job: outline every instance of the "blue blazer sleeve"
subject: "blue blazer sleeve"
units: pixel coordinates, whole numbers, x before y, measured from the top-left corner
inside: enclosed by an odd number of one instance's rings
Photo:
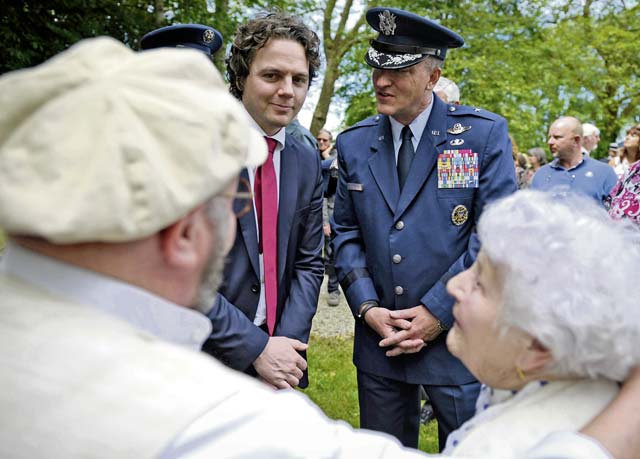
[[[357,279],[349,284],[348,288],[344,292],[348,303],[355,318],[360,306],[363,302],[371,300],[380,301],[373,282],[368,273],[367,263],[363,239],[355,210],[347,186],[349,173],[349,169],[340,152],[341,148],[341,136],[337,140],[338,160],[339,166],[338,185],[336,191],[334,212],[331,223],[335,236],[332,242],[335,257],[334,262],[339,282],[344,286],[344,279],[352,273],[360,273]]]
[[[303,227],[296,247],[293,259],[293,268],[290,279],[290,286],[282,313],[276,327],[275,334],[279,336],[286,336],[307,343],[309,338],[313,318],[316,312],[319,294],[324,268],[321,252],[323,247],[322,216],[323,184],[319,158],[314,158],[316,165],[316,173],[312,182],[313,189],[311,201],[308,209],[302,209],[299,213],[306,213],[306,218],[297,223]]]
[[[252,323],[242,311],[232,304],[223,296],[223,295],[218,294],[213,306],[207,315],[211,319],[212,327],[212,333],[203,346],[203,351],[207,352],[235,370],[244,371],[248,369],[265,348],[269,337],[264,331]]]

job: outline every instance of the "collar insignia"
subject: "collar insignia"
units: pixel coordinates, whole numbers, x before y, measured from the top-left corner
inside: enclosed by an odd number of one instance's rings
[[[441,133],[437,130],[433,130],[432,129],[431,134],[435,136],[439,136],[440,134]]]
[[[450,144],[452,146],[459,146],[464,144],[464,140],[460,138],[456,138],[452,140],[451,139]]]
[[[205,43],[209,43],[213,41],[214,37],[214,34],[212,30],[205,30],[203,34],[203,40]]]
[[[390,10],[386,10],[378,15],[380,20],[379,27],[381,32],[385,35],[395,35],[396,24],[395,22],[396,16],[389,11]]]
[[[462,126],[462,124],[458,123],[457,123],[451,128],[447,129],[448,134],[457,135],[463,133],[471,129],[473,127],[469,126]]]

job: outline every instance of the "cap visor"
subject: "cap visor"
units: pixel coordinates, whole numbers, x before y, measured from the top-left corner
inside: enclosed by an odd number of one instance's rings
[[[425,54],[389,54],[378,51],[372,47],[370,47],[365,56],[365,62],[371,67],[379,69],[399,69],[412,66],[422,61],[429,56]]]

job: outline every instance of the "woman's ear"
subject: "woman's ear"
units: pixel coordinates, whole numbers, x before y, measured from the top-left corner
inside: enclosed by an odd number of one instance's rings
[[[525,374],[530,375],[540,374],[544,372],[545,367],[552,361],[552,356],[551,351],[534,338],[531,338],[529,343],[516,359],[516,366],[522,370]]]

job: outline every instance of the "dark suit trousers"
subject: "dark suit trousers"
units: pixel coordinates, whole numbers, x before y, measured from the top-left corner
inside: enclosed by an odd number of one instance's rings
[[[396,437],[405,446],[417,449],[420,423],[420,385],[407,383],[375,375],[357,370],[360,413],[360,427],[387,433]],[[457,386],[423,386],[431,401],[438,424],[439,444],[440,451],[445,447],[447,435],[473,416],[480,384],[476,382]]]

